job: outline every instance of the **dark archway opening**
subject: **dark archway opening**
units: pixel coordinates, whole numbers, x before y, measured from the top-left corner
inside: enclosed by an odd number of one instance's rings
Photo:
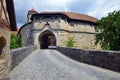
[[[6,41],[4,37],[0,37],[0,59],[3,52],[3,50],[6,44]]]
[[[55,36],[52,32],[47,30],[48,31],[44,31],[43,34],[42,32],[39,38],[40,46],[41,49],[47,49],[51,46],[56,46],[56,40]]]

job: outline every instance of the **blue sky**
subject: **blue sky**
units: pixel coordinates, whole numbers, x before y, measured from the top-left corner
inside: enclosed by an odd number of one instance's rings
[[[99,19],[102,17],[107,16],[108,13],[113,11],[116,10],[120,10],[120,0],[23,0],[25,1],[21,0],[14,0],[14,4],[16,16],[17,22],[17,26],[20,27],[27,22],[27,14],[28,10],[32,9],[34,7],[35,10],[39,12],[43,12],[47,11],[45,12],[52,11],[60,11],[71,12],[75,12],[89,15],[95,17]]]

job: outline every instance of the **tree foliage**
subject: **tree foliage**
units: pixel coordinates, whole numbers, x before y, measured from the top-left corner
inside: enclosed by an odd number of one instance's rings
[[[120,50],[120,9],[119,11],[115,11],[111,13],[110,14],[109,12],[107,17],[103,17],[102,19],[97,22],[97,27],[95,27],[96,33],[97,31],[96,40],[96,44],[99,43],[100,43],[100,44],[102,48],[102,49],[107,50]]]
[[[74,47],[74,46],[75,40],[74,42],[73,38],[70,38],[67,43],[67,47]]]
[[[12,49],[22,47],[22,39],[20,35],[16,36],[18,35],[12,34],[11,33],[11,37],[10,48]]]

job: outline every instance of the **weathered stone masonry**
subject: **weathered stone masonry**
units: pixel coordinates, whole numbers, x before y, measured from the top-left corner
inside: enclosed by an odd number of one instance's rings
[[[91,19],[96,19],[92,17],[88,16],[87,17],[87,18],[91,18],[87,20],[83,20],[86,18],[86,15],[78,16],[82,19],[71,19],[66,15],[61,13],[52,13],[54,14],[48,13],[39,13],[35,14],[32,14],[31,20],[27,20],[30,21],[32,21],[22,26],[22,27],[19,32],[22,36],[23,45],[26,46],[35,45],[39,48],[41,48],[41,45],[44,45],[44,48],[47,45],[47,46],[51,46],[51,42],[50,41],[54,39],[49,39],[53,34],[56,45],[55,43],[53,46],[63,46],[65,47],[69,39],[72,38],[75,42],[74,47],[76,48],[93,49],[99,49],[99,47],[94,45],[95,41],[95,34],[96,34],[94,29],[95,25],[95,20],[94,21]],[[48,38],[48,40],[43,39],[42,41],[40,38],[41,35],[45,36],[41,38]],[[73,13],[70,15],[75,14],[77,13]],[[69,12],[66,12],[67,15]],[[46,35],[45,33],[46,31],[47,33]],[[49,33],[51,33],[52,34],[47,34]],[[84,18],[81,18],[82,16]],[[46,44],[42,44],[45,43],[47,43]],[[79,15],[81,15],[80,13]]]
[[[120,52],[116,51],[104,51],[90,50],[77,49],[73,48],[60,47],[56,47],[58,48],[56,49],[65,55],[71,58],[80,62],[81,62],[85,63],[90,64],[101,67],[113,70],[120,72]]]
[[[20,62],[33,52],[36,48],[35,46],[27,46],[29,47],[24,47],[16,49],[11,50],[11,54],[10,55],[11,59],[10,62],[11,60],[10,65],[10,70],[14,69],[17,65],[19,65]]]

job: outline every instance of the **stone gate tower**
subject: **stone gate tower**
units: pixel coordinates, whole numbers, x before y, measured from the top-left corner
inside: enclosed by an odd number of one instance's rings
[[[97,19],[93,17],[83,14],[76,13],[70,12],[43,12],[39,13],[33,9],[28,11],[28,23],[22,26],[19,32],[19,33],[22,37],[23,46],[26,46],[35,45],[39,48],[48,48],[50,46],[66,46],[68,41],[69,41],[72,37],[75,43],[74,44],[75,49],[76,48],[93,49],[95,49],[96,48],[94,44],[95,43],[94,38],[95,40],[95,33],[96,35],[94,28],[96,25],[96,23]],[[31,13],[33,14],[30,14]]]

